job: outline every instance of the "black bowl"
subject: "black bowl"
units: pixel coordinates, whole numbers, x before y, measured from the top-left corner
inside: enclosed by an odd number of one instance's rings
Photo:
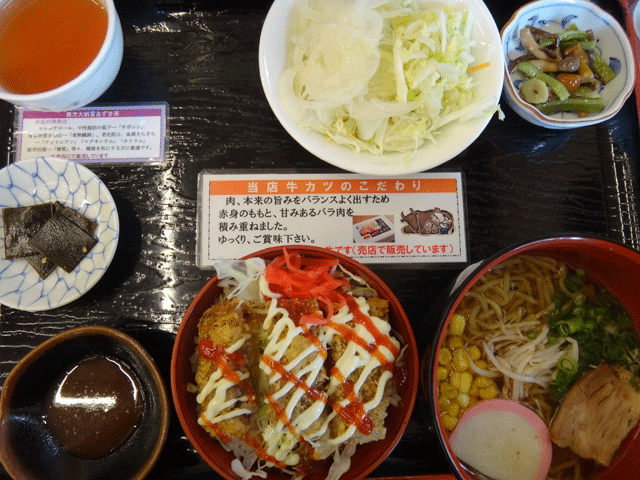
[[[147,475],[157,460],[167,435],[169,420],[169,405],[166,389],[154,361],[138,342],[116,329],[98,326],[89,326],[71,329],[55,336],[35,348],[18,363],[5,380],[0,398],[0,460],[9,474],[16,480],[114,480],[140,480]],[[49,390],[65,372],[85,358],[95,356],[106,356],[123,364],[132,372],[141,388],[143,401],[141,416],[137,428],[120,447],[102,458],[90,459],[74,456],[62,447],[46,425],[44,413],[45,400]]]

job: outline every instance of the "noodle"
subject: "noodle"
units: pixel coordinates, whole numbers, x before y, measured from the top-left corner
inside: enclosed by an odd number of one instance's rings
[[[438,379],[438,403],[442,425],[447,430],[454,430],[458,418],[476,402],[497,396],[517,401],[533,409],[549,426],[556,411],[559,397],[550,395],[552,388],[557,386],[561,372],[560,365],[576,365],[587,357],[587,349],[568,331],[576,315],[575,308],[583,305],[585,298],[595,300],[602,291],[590,283],[582,283],[582,273],[572,271],[563,263],[548,257],[520,255],[508,259],[484,274],[461,299],[449,323],[449,330],[440,348]],[[546,480],[561,480],[580,479],[593,471],[593,464],[581,458],[570,450],[554,446],[553,462]],[[558,317],[567,323],[567,330],[559,331]],[[460,349],[465,352],[467,364],[460,365]]]
[[[570,298],[576,298],[579,294],[569,288],[566,281],[569,270],[564,264],[551,258],[519,255],[505,261],[481,277],[461,300],[454,314],[465,318],[464,329],[459,335],[467,350],[472,344],[480,350],[480,358],[472,358],[468,354],[469,372],[476,377],[473,382],[494,383],[498,396],[521,402],[536,411],[549,426],[558,403],[550,398],[549,391],[554,382],[560,359],[566,357],[578,362],[578,344],[572,337],[551,337],[547,318],[549,313],[556,308],[553,299],[557,292],[562,292]],[[554,461],[547,480],[567,480],[581,477],[581,459],[569,451],[563,451],[556,462],[554,453]],[[443,420],[452,396],[451,387],[445,383],[453,383],[453,376],[439,384],[439,404]],[[449,346],[454,339],[451,333],[445,340]],[[480,400],[487,397],[480,393]]]
[[[546,402],[532,400],[529,394],[533,384],[546,388],[552,382],[558,359],[567,354],[577,361],[577,352],[563,339],[559,345],[547,345],[548,328],[546,324],[546,314],[554,307],[552,296],[557,287],[566,290],[564,280],[568,269],[553,259],[521,255],[508,260],[489,272],[465,295],[456,312],[468,318],[468,326],[462,338],[466,341],[478,342],[482,347],[490,364],[488,371],[499,373],[512,380],[503,384],[501,389],[505,397],[523,401],[535,409]],[[544,419],[549,412],[538,411]]]

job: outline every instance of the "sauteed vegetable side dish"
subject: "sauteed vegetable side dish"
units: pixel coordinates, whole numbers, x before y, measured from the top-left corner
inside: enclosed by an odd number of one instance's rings
[[[198,325],[198,353],[193,361],[196,372],[194,390],[200,410],[198,422],[227,449],[233,451],[236,457],[232,464],[234,472],[244,478],[263,473],[266,467],[278,468],[299,478],[306,474],[316,461],[332,458],[328,478],[338,479],[348,468],[357,445],[385,438],[384,422],[389,404],[397,404],[399,399],[394,382],[394,369],[402,355],[403,347],[390,331],[388,304],[362,279],[343,268],[337,259],[313,259],[286,252],[267,265],[261,258],[215,265],[223,291],[222,298],[203,314]]]
[[[597,48],[597,40],[591,30],[581,31],[573,22],[563,32],[553,33],[531,26],[526,26],[520,30],[520,42],[528,53],[513,60],[508,67],[510,72],[518,71],[526,78],[519,87],[522,98],[527,102],[534,105],[544,114],[552,114],[563,111],[576,112],[580,117],[603,110],[604,105],[600,92],[602,86],[614,79],[616,74],[609,64],[604,60]]]
[[[451,433],[465,410],[483,399],[500,398],[515,400],[533,409],[549,426],[554,452],[548,479],[583,478],[599,464],[608,465],[619,445],[640,418],[640,395],[638,387],[638,371],[640,360],[637,332],[632,328],[630,317],[610,294],[589,280],[581,270],[573,271],[566,265],[551,258],[519,255],[504,262],[485,274],[466,294],[456,309],[440,347],[437,370],[439,411],[442,426]]]

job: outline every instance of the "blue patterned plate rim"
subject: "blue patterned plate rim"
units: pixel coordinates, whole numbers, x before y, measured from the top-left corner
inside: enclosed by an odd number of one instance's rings
[[[0,170],[0,210],[7,207],[25,206],[57,201],[76,210],[97,223],[97,228],[94,235],[98,242],[70,274],[57,267],[46,279],[42,280],[25,259],[6,260],[4,252],[4,226],[0,225],[0,304],[17,309],[29,311],[40,311],[53,309],[74,301],[93,287],[107,270],[115,254],[119,237],[119,218],[115,203],[105,184],[92,172],[81,164],[58,158],[39,157],[11,164]]]

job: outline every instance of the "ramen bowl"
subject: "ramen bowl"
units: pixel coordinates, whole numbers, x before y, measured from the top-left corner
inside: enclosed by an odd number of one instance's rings
[[[58,479],[94,480],[112,478],[123,480],[141,480],[148,475],[160,456],[168,432],[170,407],[164,382],[153,359],[136,339],[114,328],[99,326],[87,326],[69,329],[50,338],[30,351],[11,371],[4,382],[0,398],[0,460],[7,473],[15,480],[35,480]],[[124,385],[136,386],[130,390],[139,398],[139,416],[133,430],[123,413]],[[76,381],[83,391],[67,389]],[[104,375],[94,369],[88,370],[80,365],[99,367]],[[60,419],[70,427],[59,429],[63,424]],[[56,412],[69,412],[59,416]]]
[[[411,415],[417,393],[418,364],[416,344],[409,322],[398,300],[386,285],[368,269],[350,258],[325,249],[309,246],[284,247],[289,254],[297,253],[306,259],[337,259],[344,268],[366,280],[378,293],[380,297],[388,300],[390,321],[393,331],[406,348],[401,366],[396,366],[394,379],[400,399],[397,406],[390,405],[387,410],[388,414],[385,419],[386,435],[383,439],[358,446],[351,460],[351,467],[340,478],[349,480],[362,478],[373,470],[388,456],[403,434]],[[193,388],[195,377],[192,359],[197,348],[198,323],[204,312],[217,301],[222,291],[215,275],[201,290],[186,311],[179,329],[174,346],[171,365],[171,388],[178,417],[186,436],[205,461],[223,477],[230,480],[238,478],[231,466],[235,456],[227,450],[198,423],[198,406]],[[259,251],[245,258],[258,257],[268,262],[283,254],[283,246]],[[304,478],[313,479],[326,478],[329,463],[321,462],[315,464]],[[275,468],[268,468],[267,479],[290,479],[291,475]]]
[[[288,64],[288,57],[292,48],[289,41],[289,28],[293,20],[294,0],[276,0],[272,4],[262,29],[259,47],[259,66],[262,85],[267,99],[276,117],[290,136],[309,152],[322,160],[347,171],[362,174],[390,176],[414,173],[432,169],[454,158],[470,146],[484,130],[493,116],[500,97],[503,81],[503,57],[499,49],[499,32],[491,14],[482,0],[469,0],[463,3],[472,11],[473,22],[472,39],[475,43],[471,50],[475,60],[474,67],[485,66],[472,73],[477,101],[474,105],[483,107],[478,109],[479,115],[467,113],[469,118],[464,121],[450,122],[434,133],[434,141],[428,140],[413,152],[413,145],[408,152],[387,152],[380,155],[356,150],[328,139],[328,135],[303,127],[298,118],[300,110],[292,107],[289,99],[281,94],[283,89],[277,85]],[[346,69],[353,68],[350,76],[363,70],[347,61],[342,62]],[[326,64],[333,65],[341,62],[327,54]],[[370,112],[378,119],[381,112],[372,112],[373,106],[362,119],[366,121]],[[442,4],[463,5],[453,0],[446,0]],[[333,77],[328,73],[318,75],[322,78]],[[338,8],[341,2],[328,4]],[[339,40],[332,45],[341,45]],[[332,92],[338,88],[328,88]],[[303,99],[295,104],[300,105]]]
[[[635,65],[633,52],[626,32],[612,16],[593,2],[582,0],[538,0],[526,4],[517,10],[501,30],[501,40],[505,58],[505,66],[503,95],[509,105],[519,116],[533,124],[550,129],[571,129],[596,124],[611,118],[620,110],[633,91],[635,78]],[[526,26],[532,26],[554,33],[563,32],[572,22],[582,31],[592,30],[596,41],[596,50],[616,74],[614,79],[601,86],[599,93],[605,106],[601,111],[581,116],[574,112],[561,112],[544,114],[535,106],[525,101],[520,94],[520,86],[527,77],[517,71],[509,71],[509,65],[517,58],[527,53],[520,40],[520,30]]]
[[[15,93],[0,86],[0,99],[4,100],[17,106],[39,111],[67,111],[82,107],[92,102],[102,95],[114,81],[120,68],[123,56],[123,35],[121,23],[112,0],[97,0],[104,7],[107,17],[107,24],[105,38],[96,56],[82,72],[74,78],[57,87],[36,93]],[[18,3],[7,0],[2,4]],[[73,28],[78,28],[76,23],[72,23]],[[38,69],[40,65],[30,67]],[[93,28],[92,24],[89,28]]]
[[[612,294],[630,315],[635,329],[640,331],[640,299],[635,291],[640,278],[640,253],[626,246],[604,238],[585,236],[571,236],[540,239],[517,245],[467,268],[454,282],[451,288],[443,298],[444,302],[439,323],[431,344],[423,356],[421,368],[421,385],[428,404],[426,411],[429,418],[434,422],[436,434],[452,468],[459,480],[478,480],[483,477],[475,475],[455,454],[450,440],[457,424],[447,424],[448,405],[446,401],[440,402],[440,391],[439,384],[443,377],[438,378],[438,367],[443,365],[440,355],[446,355],[445,350],[454,351],[448,335],[455,331],[456,311],[465,296],[481,279],[488,272],[512,258],[519,255],[541,256],[550,257],[572,268],[584,271],[584,276]],[[640,454],[640,431],[637,424],[626,437],[608,467],[597,467],[592,479],[609,480],[632,477],[637,467],[637,459]],[[499,383],[496,398],[501,398]],[[457,420],[463,423],[464,414]],[[538,414],[529,409],[531,413]]]

